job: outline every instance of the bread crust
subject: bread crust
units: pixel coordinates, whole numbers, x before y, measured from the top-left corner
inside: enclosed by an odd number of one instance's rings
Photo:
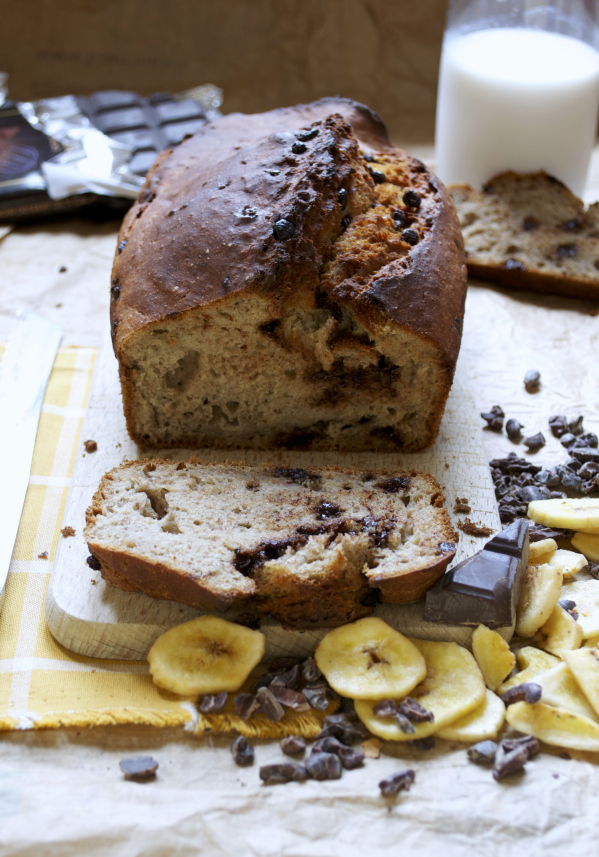
[[[318,263],[312,242],[299,233],[297,240],[274,241],[271,215],[250,217],[247,210],[288,212],[299,205],[289,182],[275,191],[265,166],[266,146],[274,159],[277,139],[283,158],[297,132],[313,122],[339,116],[349,125],[362,150],[405,159],[410,178],[428,191],[422,207],[427,229],[420,242],[405,255],[374,274],[364,288],[346,280],[331,289],[331,296],[369,330],[394,327],[434,344],[440,356],[443,390],[427,445],[434,441],[451,384],[460,345],[466,290],[466,269],[462,237],[453,203],[443,185],[419,161],[400,152],[391,143],[381,118],[367,107],[347,99],[327,98],[310,104],[253,115],[232,114],[213,121],[175,149],[163,154],[148,175],[140,196],[123,221],[112,273],[111,326],[115,353],[119,361],[125,413],[130,434],[143,449],[145,439],[136,431],[133,410],[133,386],[125,358],[127,341],[145,328],[219,302],[223,307],[244,292],[258,292],[272,302],[273,314],[282,309],[298,281],[318,280]],[[339,153],[323,153],[315,168],[325,184],[332,181],[339,166]],[[301,176],[307,162],[298,158],[291,172]],[[312,198],[311,211],[319,209]]]
[[[105,514],[112,481],[134,468],[148,468],[153,471],[160,466],[174,467],[174,462],[147,459],[143,461],[128,461],[104,475],[86,515],[85,537],[92,555],[100,562],[102,576],[109,583],[127,592],[140,591],[154,598],[177,601],[203,611],[250,610],[260,616],[271,615],[288,628],[334,627],[370,614],[378,600],[387,603],[404,603],[418,600],[442,574],[454,556],[457,536],[443,507],[444,497],[433,476],[415,471],[389,471],[385,469],[368,471],[371,482],[400,477],[418,478],[426,488],[430,506],[436,509],[434,531],[423,533],[422,543],[427,545],[429,553],[412,561],[408,569],[398,561],[396,571],[380,574],[376,567],[359,573],[345,565],[339,556],[335,558],[325,580],[302,579],[283,574],[278,582],[263,585],[260,571],[251,577],[245,577],[242,587],[212,587],[169,564],[140,557],[130,550],[109,547],[94,535],[96,517]],[[252,477],[269,475],[274,466],[249,467],[242,462],[227,461],[224,467],[237,469]],[[366,472],[350,468],[330,467],[310,467],[310,475],[331,473],[363,478]],[[198,459],[191,458],[188,465],[202,465]],[[183,470],[187,465],[182,462],[178,467]],[[218,469],[219,465],[203,465]],[[370,592],[376,597],[366,599]]]

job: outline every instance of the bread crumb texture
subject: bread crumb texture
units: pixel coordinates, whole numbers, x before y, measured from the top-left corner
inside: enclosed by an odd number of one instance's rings
[[[256,616],[272,616],[287,627],[304,628],[343,624],[370,613],[379,601],[415,601],[439,577],[455,553],[455,534],[443,505],[443,494],[432,476],[415,472],[363,472],[331,468],[293,469],[270,466],[260,468],[231,463],[204,465],[193,459],[190,463],[156,462],[129,462],[105,475],[87,513],[86,540],[107,581],[127,591],[141,590],[154,597],[176,600],[201,609],[254,611]]]

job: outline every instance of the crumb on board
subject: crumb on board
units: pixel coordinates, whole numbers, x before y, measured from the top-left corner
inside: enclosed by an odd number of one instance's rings
[[[94,440],[89,439],[91,440],[88,440],[84,441],[84,446],[86,450],[86,452],[91,453],[97,451],[97,442]]]
[[[494,533],[493,529],[477,523],[470,520],[470,518],[467,518],[463,521],[459,521],[457,524],[458,528],[468,535],[477,536],[488,536]]]
[[[73,527],[69,526],[66,526],[61,529],[61,533],[64,538],[70,537],[71,536],[75,536],[76,532],[76,531]]]
[[[47,560],[49,555],[48,556],[48,551],[45,551],[39,554],[38,555],[38,559]]]
[[[468,498],[462,497],[456,497],[453,509],[454,513],[471,513],[471,508]]]

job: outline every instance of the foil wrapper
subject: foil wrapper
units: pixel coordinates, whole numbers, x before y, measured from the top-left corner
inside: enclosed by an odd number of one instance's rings
[[[134,152],[132,147],[113,139],[94,127],[80,109],[74,96],[69,95],[32,102],[22,102],[18,106],[20,112],[33,128],[42,132],[61,148],[59,153],[41,164],[41,170],[46,182],[46,190],[51,199],[59,200],[77,194],[91,192],[101,195],[125,197],[135,199],[145,179],[129,171],[128,165]]]

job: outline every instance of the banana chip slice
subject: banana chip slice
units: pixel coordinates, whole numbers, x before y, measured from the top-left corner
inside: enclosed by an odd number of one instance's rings
[[[568,578],[585,568],[587,565],[587,559],[580,553],[563,549],[559,549],[548,559],[549,564],[561,571],[564,577]],[[598,538],[598,548],[599,546],[599,536]]]
[[[516,633],[524,638],[532,637],[549,618],[555,607],[560,597],[563,578],[562,572],[548,563],[537,566],[529,566],[525,573],[517,609],[516,628]]]
[[[574,601],[576,605],[574,609],[578,615],[578,622],[582,629],[583,639],[594,636],[599,635],[599,580],[582,580],[567,583],[562,587],[561,598]]]
[[[561,662],[551,669],[536,676],[534,680],[542,689],[542,702],[557,707],[562,708],[587,717],[592,720],[596,720],[595,712],[582,692],[573,674],[565,662]]]
[[[506,719],[510,726],[519,731],[534,736],[545,743],[569,749],[595,752],[599,751],[599,723],[588,718],[562,708],[557,708],[541,702],[532,705],[524,702],[519,702],[508,707],[506,714]]]
[[[528,510],[528,515],[535,523],[548,525],[552,527],[599,532],[599,499],[585,497],[576,499],[571,498],[540,500],[529,503]]]
[[[357,715],[372,733],[386,740],[406,741],[427,737],[468,714],[484,702],[486,690],[482,675],[472,655],[464,648],[455,643],[412,640],[426,659],[427,678],[410,692],[410,696],[416,700],[427,710],[434,714],[434,722],[414,723],[414,732],[407,734],[401,731],[395,718],[377,718],[372,711],[375,700],[356,700],[355,705]]]
[[[234,691],[239,689],[251,671],[262,659],[265,649],[265,638],[263,634],[214,616],[205,615],[175,627],[162,634],[155,642],[148,653],[148,660],[153,681],[160,687],[180,695],[214,694],[223,691]]]
[[[557,542],[553,539],[544,539],[537,542],[533,542],[530,544],[529,555],[529,565],[536,565],[548,562],[557,549]]]
[[[586,559],[592,562],[599,562],[599,534],[595,534],[579,532],[574,535],[571,541],[573,547],[574,547],[582,553]]]
[[[520,672],[509,678],[496,690],[500,696],[510,688],[530,681],[534,681],[536,676],[559,664],[559,658],[531,646],[527,646],[519,650],[516,655],[517,663],[521,670]]]
[[[599,716],[599,651],[594,648],[583,648],[578,650],[564,653],[563,657],[579,686],[591,705],[595,713]]]
[[[535,635],[535,639],[542,648],[557,655],[561,655],[562,650],[572,650],[577,649],[582,645],[583,633],[581,625],[565,610],[558,603],[549,618]]]
[[[495,738],[503,725],[506,711],[504,703],[493,691],[487,690],[484,702],[469,714],[459,719],[450,725],[440,730],[436,734],[439,738],[451,741],[457,741],[467,743],[472,743]]]
[[[479,625],[474,631],[472,639],[472,649],[474,657],[483,675],[487,687],[493,691],[504,681],[514,668],[516,660],[507,643],[498,633],[483,625]]]
[[[388,698],[404,698],[426,675],[425,657],[409,639],[376,617],[368,617],[330,631],[319,644],[315,652],[316,663],[333,689],[344,696],[356,699],[380,700]]]

